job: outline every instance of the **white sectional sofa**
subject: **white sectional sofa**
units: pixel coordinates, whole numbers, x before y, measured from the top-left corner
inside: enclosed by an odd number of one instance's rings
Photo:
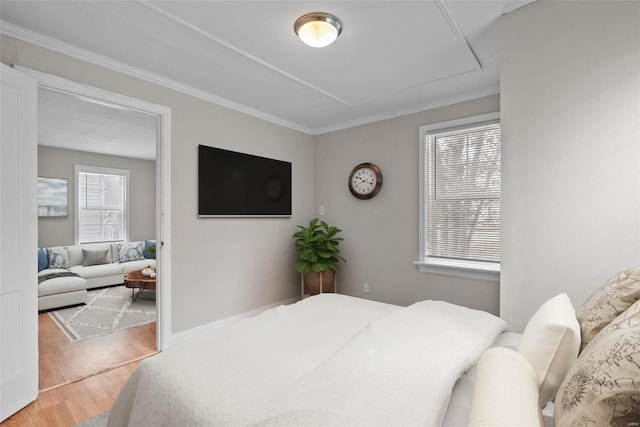
[[[124,274],[131,271],[144,268],[148,266],[156,267],[155,250],[152,257],[144,258],[150,255],[147,251],[151,245],[155,245],[155,241],[142,241],[138,242],[86,244],[60,247],[46,248],[47,255],[50,266],[38,272],[39,278],[47,279],[38,284],[38,307],[39,311],[66,306],[87,303],[87,289],[122,284],[124,280]],[[63,262],[66,254],[67,263]],[[73,272],[79,276],[68,274]],[[140,249],[135,250],[134,245]]]

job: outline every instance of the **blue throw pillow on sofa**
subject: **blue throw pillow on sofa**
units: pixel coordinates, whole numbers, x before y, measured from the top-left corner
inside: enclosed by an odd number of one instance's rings
[[[38,251],[38,272],[39,272],[49,267],[48,257],[45,248],[39,248]]]
[[[149,259],[155,259],[156,257],[156,242],[147,240],[144,243],[144,250],[143,252],[144,258]]]

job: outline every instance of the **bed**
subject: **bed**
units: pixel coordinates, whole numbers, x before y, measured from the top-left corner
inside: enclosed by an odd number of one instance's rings
[[[634,418],[637,392],[640,382],[640,300],[640,269],[631,277],[622,273],[600,288],[577,313],[565,293],[547,300],[530,319],[522,335],[510,333],[504,321],[488,313],[437,301],[421,301],[406,308],[337,294],[321,294],[290,305],[267,310],[257,316],[209,332],[143,361],[131,376],[113,405],[107,426],[225,426],[338,425],[505,426],[509,425],[532,426],[553,425],[553,417],[544,418],[540,407],[555,398],[555,423],[560,426],[570,426],[576,419],[611,420],[623,413]],[[628,357],[619,361],[622,371],[615,373],[610,366],[605,373],[610,383],[595,377],[579,386],[590,392],[583,396],[572,395],[576,379],[585,379],[584,372],[599,373],[588,365],[606,359],[609,346],[616,349],[627,348]]]
[[[506,328],[504,321],[487,313],[437,301],[425,301],[403,307],[336,294],[321,294],[287,306],[280,306],[175,347],[143,362],[133,373],[111,410],[108,426],[145,425],[239,425],[326,424],[375,425],[403,424],[440,425],[449,417],[451,425],[459,425],[470,404],[469,383],[459,394],[461,400],[448,405],[452,389],[458,378],[472,367],[485,349],[491,346]],[[444,415],[448,406],[456,407],[456,413]]]

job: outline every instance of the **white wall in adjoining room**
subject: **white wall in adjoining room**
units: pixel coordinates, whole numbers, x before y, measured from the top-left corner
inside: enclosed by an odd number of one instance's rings
[[[171,111],[171,255],[171,330],[173,334],[299,296],[299,278],[294,269],[295,250],[291,236],[297,224],[305,221],[313,212],[314,177],[313,172],[313,137],[183,93],[5,36],[0,36],[0,60],[6,64],[15,64],[109,91],[168,107]],[[242,219],[197,218],[197,147],[199,143],[292,162],[293,200],[293,214],[291,218],[265,219],[248,218]]]
[[[529,318],[544,301],[560,292],[567,292],[575,306],[579,307],[589,294],[617,272],[640,264],[640,2],[566,2],[538,1],[503,16],[501,68],[502,145],[503,149],[501,313],[514,330],[522,330]]]
[[[495,95],[432,110],[316,136],[315,149],[316,216],[319,204],[325,206],[325,215],[320,218],[342,229],[344,240],[341,245],[342,253],[347,260],[339,273],[339,288],[341,293],[401,305],[407,305],[420,300],[429,299],[442,300],[498,314],[499,305],[499,282],[423,273],[412,263],[418,260],[419,196],[419,158],[418,128],[422,125],[436,123],[500,110],[499,96]],[[380,167],[383,175],[383,185],[378,195],[372,199],[363,201],[353,197],[347,187],[348,177],[353,167],[362,162],[372,162]],[[363,282],[370,283],[370,294],[363,293]]]
[[[43,247],[74,245],[75,212],[75,186],[74,165],[78,164],[116,168],[129,170],[130,174],[129,185],[129,198],[130,202],[129,221],[129,241],[137,241],[155,238],[156,228],[155,214],[156,208],[156,161],[136,159],[43,146],[38,146],[38,175],[43,177],[66,178],[68,195],[68,217],[42,217],[38,219],[38,246]]]

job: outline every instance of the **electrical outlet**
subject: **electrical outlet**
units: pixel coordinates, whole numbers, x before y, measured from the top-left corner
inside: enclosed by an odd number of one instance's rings
[[[319,210],[319,215],[325,215],[325,206],[323,205],[319,205],[318,212]]]
[[[370,290],[370,286],[369,283],[365,282],[363,288],[364,293],[369,294]]]

